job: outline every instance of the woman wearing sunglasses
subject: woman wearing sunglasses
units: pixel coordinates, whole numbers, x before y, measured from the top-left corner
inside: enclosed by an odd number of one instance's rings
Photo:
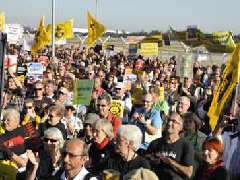
[[[61,155],[61,151],[63,147],[64,143],[64,140],[61,131],[57,128],[55,126],[44,131],[44,135],[43,139],[44,149],[39,151],[39,152],[34,153],[30,150],[27,150],[27,154],[29,159],[27,166],[27,180],[36,180],[34,179],[43,180],[54,180],[54,178],[58,178],[62,173],[63,164],[63,160]]]

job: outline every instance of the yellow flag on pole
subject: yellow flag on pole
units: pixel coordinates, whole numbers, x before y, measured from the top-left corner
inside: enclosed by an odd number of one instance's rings
[[[101,37],[106,30],[106,27],[95,20],[93,16],[88,12],[88,47],[90,47],[96,42],[99,37]]]
[[[215,91],[214,95],[208,114],[210,121],[209,121],[212,131],[214,130],[218,122],[220,116],[225,105],[233,90],[239,81],[240,71],[240,44],[237,44],[236,48],[235,49],[224,70],[219,83],[218,84],[217,90]]]
[[[36,31],[35,36],[31,51],[32,55],[35,56],[36,56],[37,52],[47,44],[49,43],[49,41],[46,30],[44,26],[44,17],[42,17],[40,21],[40,22],[37,32]]]
[[[0,32],[4,29],[5,25],[5,16],[3,11],[0,15]]]
[[[70,19],[70,20],[63,22],[65,23],[60,23],[55,25],[55,35],[56,41],[63,40],[70,38],[74,37],[73,36],[73,19]],[[48,38],[52,41],[52,24],[48,24],[46,29],[47,29]]]

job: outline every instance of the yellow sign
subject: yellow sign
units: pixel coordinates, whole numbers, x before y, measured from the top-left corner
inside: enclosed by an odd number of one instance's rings
[[[164,87],[159,87],[159,100],[162,100],[163,102],[164,98]]]
[[[157,56],[158,54],[158,43],[141,43],[141,47],[140,54],[144,56]]]
[[[122,104],[119,100],[112,100],[111,103],[110,108],[110,112],[115,115],[119,117],[123,117],[123,114],[124,108]]]
[[[133,104],[142,105],[143,103],[143,99],[142,101],[144,93],[144,92],[142,88],[138,87],[134,87],[133,89],[133,93],[131,97]]]

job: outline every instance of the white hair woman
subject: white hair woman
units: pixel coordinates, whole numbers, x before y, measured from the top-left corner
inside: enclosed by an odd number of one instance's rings
[[[16,175],[23,177],[25,172],[26,166],[28,159],[26,153],[24,136],[25,136],[24,130],[22,128],[18,128],[20,123],[20,115],[19,111],[13,108],[9,108],[9,109],[4,110],[3,115],[2,125],[0,126],[1,142],[0,146],[1,156],[2,156],[0,162],[0,175],[2,175],[3,179],[16,179]]]
[[[90,160],[93,172],[94,171],[98,171],[100,167],[101,168],[100,164],[109,156],[115,151],[115,145],[112,139],[113,139],[114,135],[112,124],[109,121],[105,119],[98,119],[93,125],[93,139],[94,143],[90,146],[89,155]]]
[[[61,153],[62,149],[64,145],[64,140],[61,131],[57,128],[55,126],[44,131],[44,135],[43,139],[44,149],[43,151],[39,151],[39,153],[34,153],[30,150],[27,151],[29,159],[30,160],[28,165],[27,174],[27,180],[42,179],[47,179],[57,175],[60,171],[63,166],[63,159]]]
[[[118,129],[117,133],[116,144],[117,150],[115,154],[109,158],[106,162],[102,167],[105,169],[112,169],[116,170],[120,172],[122,176],[133,170],[133,169],[144,168],[150,169],[150,166],[147,160],[141,156],[136,153],[140,146],[142,141],[142,133],[140,129],[135,125],[123,125]]]

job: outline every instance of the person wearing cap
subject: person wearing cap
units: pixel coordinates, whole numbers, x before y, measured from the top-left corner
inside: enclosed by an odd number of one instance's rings
[[[198,168],[200,163],[202,162],[202,150],[201,148],[203,143],[207,137],[205,134],[198,130],[201,128],[201,121],[197,116],[196,114],[189,112],[184,114],[183,115],[182,117],[184,121],[183,126],[183,131],[180,135],[180,136],[185,138],[186,139],[193,145],[194,149],[194,169],[193,174],[191,179],[193,179]]]
[[[127,94],[125,88],[125,86],[123,82],[119,82],[117,83],[116,83],[115,87],[115,91],[113,96],[112,97],[113,100],[119,100],[122,105],[124,109],[122,117],[119,118],[121,119],[123,124],[127,124],[129,121],[129,116],[132,109],[132,101],[130,95]]]
[[[95,113],[88,113],[85,120],[83,124],[83,129],[79,132],[77,137],[84,141],[90,148],[91,143],[92,145],[93,139],[93,130],[92,132],[93,125],[96,121],[100,119],[100,117]]]
[[[82,129],[83,129],[83,124],[81,120],[77,117],[76,112],[76,106],[74,105],[68,104],[70,105],[66,105],[65,108],[64,115],[61,121],[65,126],[65,128],[67,131],[67,139],[70,139],[77,136],[78,132]]]
[[[135,169],[131,171],[127,174],[123,176],[123,180],[151,180],[149,179],[154,180],[159,180],[156,174],[152,171],[148,169],[142,168],[138,168],[140,169]]]
[[[67,105],[71,104],[70,99],[69,101],[68,96],[69,90],[68,92],[67,88],[63,87],[61,87],[58,92],[58,96],[55,102],[55,104],[60,105],[64,107]]]

